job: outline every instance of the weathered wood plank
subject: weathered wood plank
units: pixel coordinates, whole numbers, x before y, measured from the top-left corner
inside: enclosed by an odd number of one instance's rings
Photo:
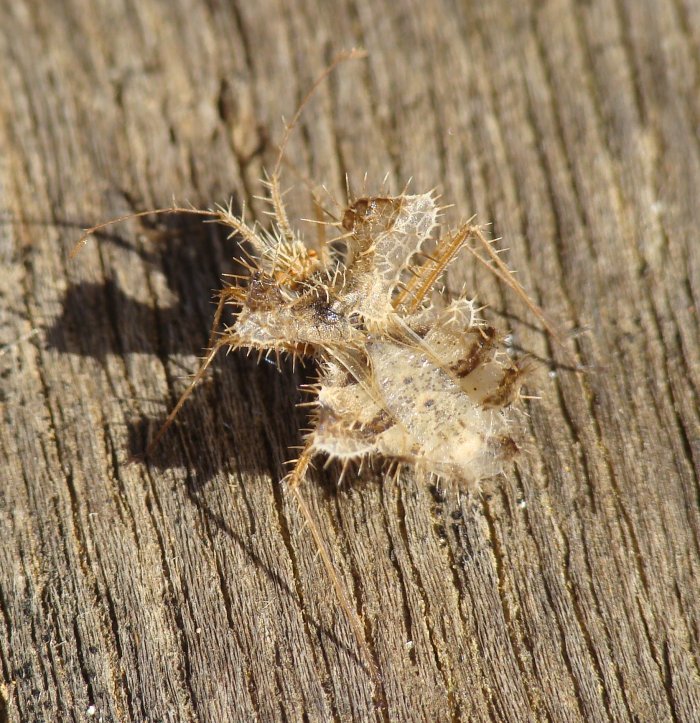
[[[700,5],[686,0],[425,2],[247,3],[187,0],[131,2],[0,2],[0,253],[0,369],[3,424],[0,434],[0,718],[11,720],[299,720],[305,715],[314,720],[695,720],[700,706],[700,478],[700,207],[696,200],[700,179]],[[517,344],[544,360],[524,422],[530,442],[514,470],[485,490],[447,496],[408,474],[396,485],[376,471],[335,490],[336,469],[313,472],[304,490],[366,630],[383,685],[375,692],[299,513],[278,483],[305,416],[294,407],[305,372],[270,368],[236,354],[220,360],[149,464],[126,464],[170,409],[209,334],[212,290],[233,266],[235,247],[216,227],[180,216],[113,227],[71,261],[67,256],[83,225],[177,200],[205,206],[233,197],[262,218],[259,179],[274,157],[274,141],[311,82],[337,49],[367,47],[369,60],[344,66],[320,89],[290,145],[286,180],[311,177],[342,199],[346,172],[354,188],[376,188],[387,173],[392,189],[440,187],[452,222],[475,212],[506,240],[509,262],[534,297],[572,336],[570,343],[587,372],[570,372],[564,352],[532,324],[523,305],[468,262],[453,271],[450,285],[468,284],[514,332]],[[289,199],[298,216],[310,215],[304,183]]]

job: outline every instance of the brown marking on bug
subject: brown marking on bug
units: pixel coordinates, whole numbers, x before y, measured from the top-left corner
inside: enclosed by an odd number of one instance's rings
[[[378,233],[390,231],[394,224],[402,204],[402,197],[365,197],[354,201],[343,213],[342,226],[345,230],[353,233],[354,237],[358,243],[362,240],[370,242],[375,238]]]
[[[478,365],[482,363],[485,357],[497,342],[498,336],[496,329],[491,326],[485,326],[479,329],[479,334],[475,336],[475,340],[467,356],[453,364],[449,367],[457,377],[462,378],[474,371]]]
[[[502,378],[496,389],[483,400],[484,407],[489,408],[501,408],[509,406],[514,402],[517,397],[524,382],[524,379],[530,368],[529,364],[522,365],[518,364],[514,364],[505,368],[503,374]]]

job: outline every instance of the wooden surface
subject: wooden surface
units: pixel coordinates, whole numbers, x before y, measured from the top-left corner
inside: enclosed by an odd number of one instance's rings
[[[700,704],[699,304],[700,298],[700,4],[695,0],[343,1],[199,0],[0,1],[0,384],[3,423],[0,434],[0,720],[311,720],[697,721]],[[127,464],[171,408],[207,339],[219,276],[234,269],[235,243],[214,226],[184,215],[113,226],[70,261],[67,254],[85,226],[124,213],[180,202],[206,206],[233,198],[253,204],[282,128],[311,82],[338,49],[363,45],[371,56],[338,69],[308,109],[288,151],[293,167],[342,198],[346,171],[354,187],[377,188],[388,171],[391,188],[441,189],[453,223],[472,214],[493,223],[523,284],[559,325],[586,373],[566,369],[566,356],[496,280],[466,260],[451,273],[450,286],[465,282],[515,334],[516,343],[542,359],[523,426],[528,449],[514,469],[482,491],[447,497],[409,474],[393,485],[378,470],[335,490],[336,467],[313,473],[304,490],[364,626],[383,684],[375,691],[298,510],[279,482],[304,422],[297,386],[306,375],[234,354],[220,360],[149,464]],[[297,216],[312,215],[305,189],[289,197]]]

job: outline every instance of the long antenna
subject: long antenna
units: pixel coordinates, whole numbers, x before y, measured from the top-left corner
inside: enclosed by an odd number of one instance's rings
[[[304,96],[290,122],[285,127],[276,162],[268,183],[270,190],[270,199],[272,203],[277,224],[286,241],[294,241],[294,235],[284,205],[280,188],[280,174],[282,162],[291,133],[297,124],[303,110],[319,86],[340,63],[350,60],[363,58],[367,56],[367,52],[361,49],[353,49],[348,51],[344,51],[335,56],[331,63],[319,76]]]

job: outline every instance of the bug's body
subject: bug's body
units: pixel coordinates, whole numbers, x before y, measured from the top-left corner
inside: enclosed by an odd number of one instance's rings
[[[342,218],[344,249],[307,250],[296,237],[288,241],[280,231],[254,243],[253,266],[247,288],[229,292],[239,308],[235,322],[224,334],[230,346],[313,355],[320,363],[314,428],[307,440],[310,449],[344,461],[376,456],[407,463],[438,476],[472,482],[496,472],[515,446],[507,434],[508,419],[504,410],[517,395],[523,371],[503,350],[496,332],[477,318],[472,300],[457,298],[441,309],[428,297],[444,268],[479,229],[468,225],[438,241],[430,256],[419,256],[436,226],[438,208],[433,194],[363,198],[350,205]]]
[[[134,214],[185,212],[216,219],[248,246],[249,273],[221,290],[208,351],[197,373],[148,449],[156,445],[221,348],[242,348],[314,358],[319,363],[311,430],[288,478],[288,489],[294,494],[358,642],[374,669],[363,629],[337,573],[320,532],[299,488],[312,457],[321,453],[344,463],[378,457],[460,484],[472,484],[497,473],[519,448],[511,436],[510,404],[516,400],[527,368],[507,355],[501,334],[478,318],[474,302],[465,296],[445,302],[435,285],[461,250],[466,249],[516,292],[551,332],[551,327],[514,278],[477,226],[467,224],[434,240],[440,210],[433,192],[411,195],[363,197],[350,202],[336,225],[340,235],[315,249],[308,247],[290,224],[280,190],[280,167],[289,134],[307,100],[321,81],[341,60],[363,56],[359,51],[339,55],[313,85],[285,132],[276,164],[267,184],[274,222],[271,231],[247,223],[228,209],[205,210],[172,208]],[[225,306],[235,305],[235,323],[219,332]],[[122,217],[90,229],[77,244],[77,251],[90,233],[128,217]]]

